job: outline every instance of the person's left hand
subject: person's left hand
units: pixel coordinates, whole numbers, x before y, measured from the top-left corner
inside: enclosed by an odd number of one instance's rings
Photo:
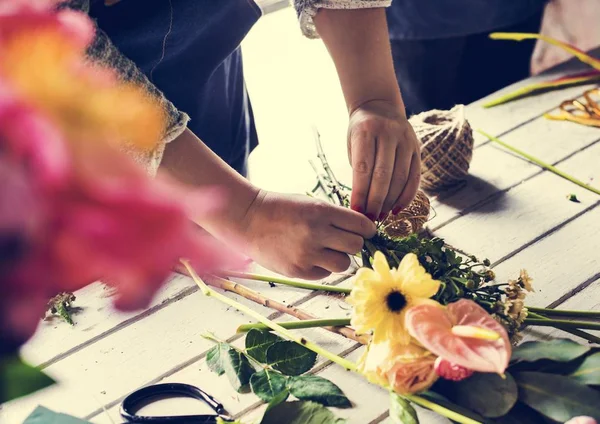
[[[401,106],[379,100],[372,100],[351,111],[348,134],[348,153],[353,172],[351,206],[353,210],[366,214],[371,220],[382,219],[391,211],[394,215],[410,204],[417,192],[420,180],[420,147],[419,142]]]

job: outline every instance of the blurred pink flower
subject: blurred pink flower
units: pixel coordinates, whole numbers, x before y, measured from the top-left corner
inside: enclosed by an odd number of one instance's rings
[[[2,337],[0,352],[23,343],[35,330],[49,298],[63,291],[74,291],[99,279],[118,288],[116,306],[126,309],[145,307],[182,257],[187,258],[200,274],[239,265],[238,258],[228,253],[189,219],[188,213],[193,206],[194,219],[216,211],[224,201],[214,189],[193,193],[165,177],[150,179],[144,170],[118,149],[118,144],[98,133],[95,129],[106,121],[106,126],[127,126],[128,134],[152,141],[152,137],[145,137],[143,122],[149,118],[158,125],[156,132],[160,131],[161,121],[154,118],[159,108],[138,97],[142,92],[124,87],[115,90],[116,81],[102,72],[91,71],[79,82],[91,95],[99,92],[95,106],[105,105],[117,95],[125,93],[129,103],[146,103],[141,111],[149,112],[132,121],[119,121],[118,107],[99,115],[76,105],[68,109],[57,108],[54,102],[63,102],[62,107],[69,108],[64,93],[73,94],[68,78],[61,78],[60,65],[54,68],[54,79],[44,80],[51,89],[44,93],[36,89],[40,81],[25,76],[3,62],[7,67],[0,69],[0,286],[0,333]],[[84,51],[93,34],[91,22],[85,15],[52,11],[53,1],[0,0],[0,56],[10,40],[40,42],[60,30],[69,37],[52,38],[48,48],[69,66],[84,68]],[[26,73],[29,68],[20,59],[29,53],[13,45],[12,58]],[[76,120],[76,131],[67,124]],[[18,89],[13,86],[16,80],[22,82]]]
[[[511,354],[511,347],[506,330],[481,307],[471,300],[462,299],[444,307],[425,305],[416,306],[408,310],[406,318],[406,326],[410,334],[422,345],[434,354],[456,365],[478,372],[492,372],[502,374],[507,367]]]
[[[586,416],[580,416],[571,419],[564,424],[597,424],[597,422],[594,418]]]

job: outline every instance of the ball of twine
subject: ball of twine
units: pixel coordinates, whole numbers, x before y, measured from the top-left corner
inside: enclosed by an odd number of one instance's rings
[[[430,202],[427,196],[423,191],[419,190],[415,198],[409,206],[396,215],[391,214],[382,222],[383,230],[390,238],[402,238],[414,233],[421,231],[428,219],[430,214]]]
[[[410,122],[417,136],[421,142],[421,155],[422,159],[421,172],[421,187],[429,191],[440,191],[454,186],[463,181],[468,173],[473,150],[473,131],[465,117],[464,105],[458,105],[448,111],[434,110],[421,113],[410,118]]]

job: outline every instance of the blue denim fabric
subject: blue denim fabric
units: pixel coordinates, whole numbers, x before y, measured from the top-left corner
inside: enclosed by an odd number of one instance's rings
[[[106,7],[100,2],[93,3],[90,15],[97,20],[98,26],[105,31],[119,50],[136,64],[179,110],[187,113],[191,119],[188,127],[216,153],[239,172],[246,175],[248,154],[257,144],[257,137],[250,103],[244,81],[240,43],[262,13],[253,0],[122,0],[114,6]]]
[[[440,39],[463,36],[492,31],[499,28],[508,27],[523,21],[542,10],[547,0],[393,0],[392,5],[387,9],[388,23],[391,40],[419,40]]]

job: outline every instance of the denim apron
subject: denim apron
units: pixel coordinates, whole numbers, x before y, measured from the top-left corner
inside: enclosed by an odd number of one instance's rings
[[[257,144],[257,136],[251,107],[244,80],[240,43],[261,15],[260,8],[251,0],[122,0],[111,6],[107,6],[101,1],[93,2],[90,14],[119,50],[139,67],[156,87],[180,110],[187,113],[191,118],[188,127],[217,154],[241,174],[246,176],[248,155]]]

